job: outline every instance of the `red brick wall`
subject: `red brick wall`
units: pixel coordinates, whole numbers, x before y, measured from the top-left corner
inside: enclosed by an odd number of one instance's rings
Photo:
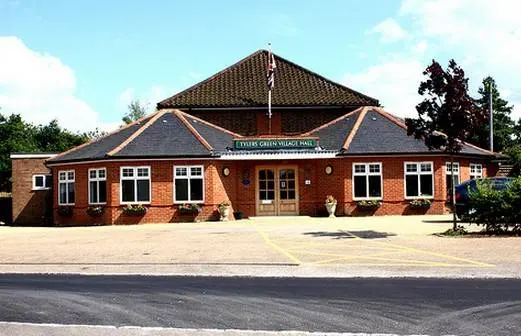
[[[255,216],[256,183],[255,170],[256,165],[298,165],[299,211],[301,215],[320,215],[325,213],[324,202],[326,195],[331,194],[338,200],[337,215],[367,215],[357,207],[357,202],[353,201],[352,192],[352,163],[382,162],[383,176],[383,205],[373,213],[379,215],[417,214],[408,207],[409,201],[404,199],[404,161],[416,162],[423,161],[432,161],[434,165],[434,187],[435,191],[433,206],[425,212],[431,214],[443,214],[446,200],[445,173],[446,157],[369,157],[367,158],[343,158],[312,160],[250,161],[216,161],[202,160],[176,161],[172,160],[158,161],[140,161],[136,163],[125,162],[121,163],[110,162],[106,163],[70,165],[53,168],[54,184],[56,191],[58,181],[57,174],[59,170],[76,169],[76,201],[72,217],[61,217],[55,213],[55,224],[60,225],[115,224],[160,223],[192,220],[191,216],[181,215],[173,203],[173,165],[204,165],[205,202],[202,211],[195,219],[200,220],[217,219],[216,205],[225,200],[231,200],[233,211],[240,211],[246,216]],[[122,213],[119,198],[120,166],[151,166],[152,186],[152,198],[149,210],[143,217],[128,216]],[[88,168],[107,168],[108,201],[104,215],[99,218],[93,218],[86,215],[88,182],[87,174]],[[469,178],[469,162],[479,163],[479,160],[460,159],[461,182]],[[326,175],[325,168],[328,164],[334,168],[331,175]],[[224,166],[230,169],[230,175],[226,177],[222,174]],[[57,210],[57,194],[54,198],[54,209]],[[305,180],[311,180],[310,186],[305,184]]]
[[[32,190],[32,176],[36,174],[49,174],[50,170],[44,165],[45,158],[32,158],[30,159],[12,159],[12,190],[13,212],[13,223],[17,225],[45,225],[46,219],[51,213],[46,212],[46,202],[52,202],[51,190]]]

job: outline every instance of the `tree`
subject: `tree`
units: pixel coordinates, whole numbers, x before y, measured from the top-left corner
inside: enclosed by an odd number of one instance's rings
[[[145,116],[146,114],[146,107],[148,106],[141,104],[141,103],[139,99],[134,99],[128,106],[128,113],[123,116],[122,120],[125,124],[129,124]]]
[[[510,173],[510,175],[518,177],[521,176],[521,145],[516,145],[506,149],[506,154],[507,154],[509,158],[508,162],[512,165],[512,169]]]
[[[458,66],[454,60],[449,61],[448,67],[445,71],[437,61],[433,60],[423,73],[427,77],[419,86],[418,92],[424,99],[416,107],[418,114],[418,119],[407,118],[406,123],[408,130],[408,135],[413,135],[418,139],[423,139],[429,149],[440,149],[450,155],[451,168],[453,167],[454,155],[460,152],[462,148],[462,139],[468,139],[475,131],[481,127],[486,118],[486,112],[474,103],[468,92],[468,81],[462,68]],[[453,209],[453,229],[457,230],[455,208],[455,185],[451,183],[452,188],[451,197]],[[454,170],[452,169],[451,181],[454,181]]]
[[[482,85],[478,90],[479,97],[475,102],[482,110],[489,111],[489,105],[490,92],[492,91],[493,111],[494,151],[501,152],[514,144],[515,127],[516,123],[512,120],[511,115],[513,109],[513,105],[509,105],[508,101],[501,98],[494,79],[489,76],[482,80]],[[486,149],[490,148],[490,122],[485,122],[482,126],[477,129],[475,133],[470,135],[466,140],[482,148]],[[489,119],[488,111],[487,113],[487,119]]]

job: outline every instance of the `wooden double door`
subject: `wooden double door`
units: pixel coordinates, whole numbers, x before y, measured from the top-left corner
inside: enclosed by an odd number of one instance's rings
[[[257,216],[299,215],[298,204],[298,166],[285,165],[283,166],[260,166],[256,167],[256,212]]]

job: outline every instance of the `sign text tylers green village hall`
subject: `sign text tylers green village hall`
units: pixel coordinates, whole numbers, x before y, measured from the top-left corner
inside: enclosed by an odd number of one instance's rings
[[[279,139],[247,139],[243,140],[237,139],[234,140],[234,148],[237,149],[247,150],[249,149],[253,150],[264,149],[290,149],[309,148],[313,148],[317,147],[317,139],[309,138],[302,138],[298,139],[292,138],[283,138]]]

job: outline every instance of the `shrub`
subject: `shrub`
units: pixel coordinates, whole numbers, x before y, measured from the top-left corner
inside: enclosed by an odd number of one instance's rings
[[[413,208],[430,208],[431,204],[432,204],[430,200],[428,199],[415,199],[410,202],[410,206]]]
[[[372,209],[377,208],[381,206],[381,202],[378,200],[362,200],[357,203],[358,206],[362,208],[368,208]]]
[[[458,225],[455,231],[453,228],[451,228],[442,233],[442,235],[451,236],[460,236],[465,235],[468,233],[466,229],[462,226]]]
[[[100,217],[104,212],[104,207],[102,206],[89,206],[86,211],[89,216],[94,217]]]
[[[140,204],[133,204],[135,205],[130,204],[123,207],[122,212],[127,215],[134,216],[141,216],[145,215],[148,209],[144,206]]]
[[[201,212],[201,206],[197,204],[187,203],[178,206],[178,209],[181,214],[196,214],[200,212]]]
[[[57,211],[59,216],[66,217],[72,216],[73,210],[74,209],[70,206],[59,206]]]

